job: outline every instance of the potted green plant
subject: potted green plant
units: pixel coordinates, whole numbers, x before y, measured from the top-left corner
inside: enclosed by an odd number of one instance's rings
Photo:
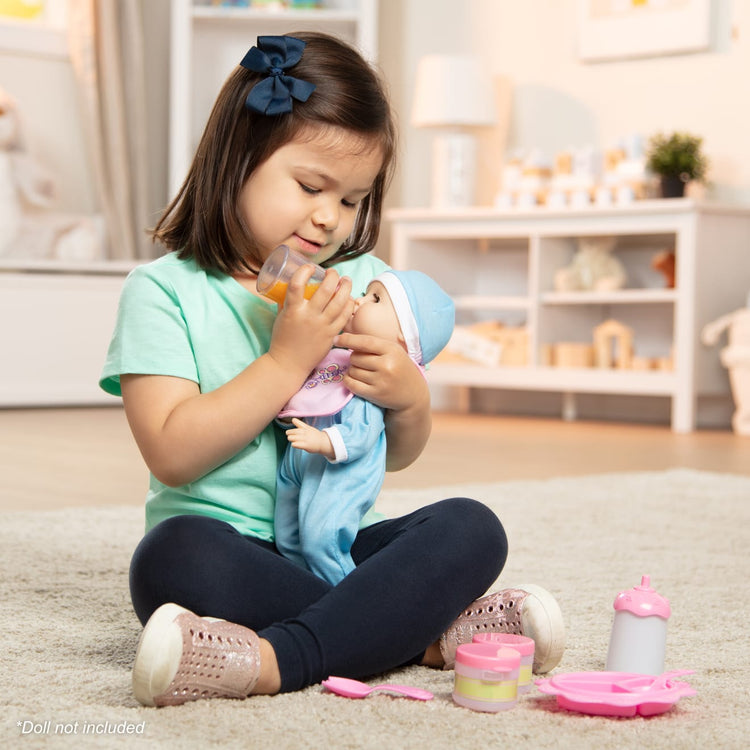
[[[692,180],[703,182],[708,168],[708,161],[702,150],[703,138],[683,132],[675,132],[669,135],[658,133],[650,139],[647,155],[646,167],[660,178],[663,197],[683,197],[686,183]]]

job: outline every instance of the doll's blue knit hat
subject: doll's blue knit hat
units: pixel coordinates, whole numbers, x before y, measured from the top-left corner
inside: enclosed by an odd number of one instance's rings
[[[396,311],[406,342],[408,353],[417,364],[425,365],[434,359],[447,344],[452,334],[455,321],[455,308],[452,300],[432,278],[418,271],[402,271],[388,270],[375,278],[386,288]]]

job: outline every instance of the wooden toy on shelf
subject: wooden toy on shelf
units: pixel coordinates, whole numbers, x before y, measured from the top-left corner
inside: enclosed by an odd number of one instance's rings
[[[603,368],[630,369],[632,365],[633,351],[633,333],[632,329],[613,319],[610,319],[595,327],[593,332],[596,367]]]
[[[632,357],[630,369],[637,371],[669,371],[673,370],[673,357],[671,356],[658,357],[636,356]]]
[[[528,364],[528,332],[525,326],[507,326],[498,321],[487,321],[472,325],[471,329],[474,333],[497,343],[501,348],[500,364],[511,366],[524,366]]]
[[[551,346],[551,364],[557,367],[564,368],[588,368],[593,366],[594,362],[594,348],[591,344],[575,342],[559,342]]]
[[[655,362],[653,358],[642,356],[637,356],[633,355],[631,362],[631,369],[635,371],[646,371],[655,369]]]
[[[528,330],[524,327],[511,327],[494,320],[477,323],[470,326],[456,326],[452,337],[443,353],[439,357],[440,361],[468,360],[487,366],[526,366],[528,362]]]

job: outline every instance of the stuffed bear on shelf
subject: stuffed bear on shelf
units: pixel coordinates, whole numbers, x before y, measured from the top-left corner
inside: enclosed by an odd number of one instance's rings
[[[106,231],[103,218],[96,214],[88,215],[62,212],[53,210],[57,189],[52,173],[33,158],[26,145],[18,105],[10,95],[0,87],[0,257],[20,261],[56,260],[61,261],[88,261],[101,259],[106,239]]]
[[[579,237],[576,252],[570,265],[560,269],[554,274],[554,290],[563,292],[589,290],[598,291],[612,291],[622,288],[626,281],[626,273],[623,265],[613,254],[616,242],[614,237],[592,237]]]
[[[22,232],[25,215],[33,208],[50,208],[55,196],[55,185],[51,175],[38,164],[27,152],[22,136],[20,119],[15,101],[4,91],[0,87],[0,256],[14,255],[14,247]]]

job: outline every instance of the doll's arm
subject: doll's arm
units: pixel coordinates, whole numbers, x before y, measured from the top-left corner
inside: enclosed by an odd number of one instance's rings
[[[316,453],[322,455],[332,462],[335,458],[335,452],[330,438],[327,433],[312,426],[297,418],[293,418],[292,422],[295,426],[286,430],[286,436],[291,446],[305,451],[311,453]]]
[[[295,427],[287,429],[287,438],[292,446],[308,452],[321,454],[332,463],[348,463],[370,455],[381,440],[385,440],[384,412],[381,408],[355,396],[345,405],[340,414],[342,421],[320,430],[298,419],[291,419]]]

